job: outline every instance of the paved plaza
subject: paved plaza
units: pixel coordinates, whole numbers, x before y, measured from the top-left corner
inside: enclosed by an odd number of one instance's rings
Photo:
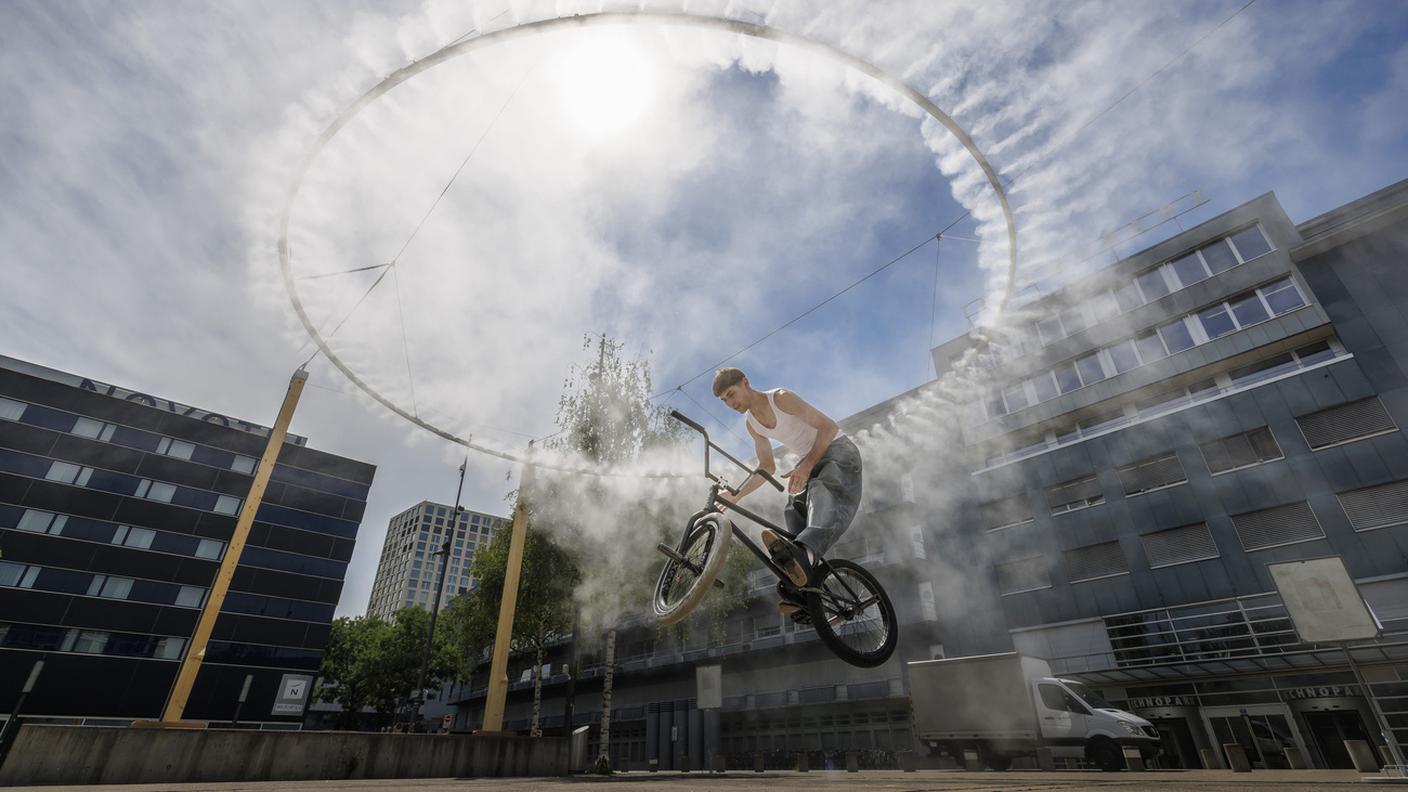
[[[386,791],[425,792],[475,792],[493,790],[512,792],[604,792],[613,791],[660,792],[759,790],[863,789],[902,792],[965,792],[983,790],[1107,790],[1111,791],[1155,789],[1159,792],[1258,790],[1364,789],[1368,786],[1355,771],[1263,771],[1239,775],[1226,771],[1165,771],[1108,774],[1089,771],[978,773],[932,770],[907,773],[896,771],[838,772],[730,772],[725,774],[628,772],[609,777],[577,776],[562,778],[416,779],[197,784],[169,784],[68,787],[14,787],[52,792],[111,790],[115,792],[321,792],[377,792]]]

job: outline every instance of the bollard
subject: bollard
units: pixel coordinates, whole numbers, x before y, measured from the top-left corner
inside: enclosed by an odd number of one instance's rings
[[[649,761],[649,772],[653,773],[658,771],[659,763],[658,758],[650,758]]]
[[[686,773],[690,772],[690,767],[689,754],[686,752],[681,755],[681,762],[680,771]]]
[[[1289,768],[1293,770],[1302,770],[1309,769],[1301,750],[1296,747],[1286,747],[1284,750],[1284,755]]]
[[[764,756],[760,753],[755,753],[754,766],[754,772],[759,773],[764,772]]]
[[[797,757],[796,768],[797,772],[809,772],[809,754],[806,752],[798,752]]]
[[[722,774],[726,772],[726,762],[724,754],[714,754],[714,772]]]
[[[1127,769],[1131,771],[1145,771],[1146,767],[1140,751],[1138,747],[1129,746],[1125,746],[1122,750]]]
[[[917,772],[917,764],[915,751],[901,751],[896,754],[900,768],[904,772],[908,773],[913,772]]]
[[[1223,748],[1229,768],[1234,772],[1251,772],[1251,766],[1249,762],[1244,747],[1237,743],[1232,743],[1228,744],[1223,744]]]
[[[851,773],[858,772],[858,753],[855,751],[847,751],[845,755],[846,767],[846,771]]]
[[[1044,771],[1054,771],[1056,768],[1053,754],[1050,748],[1037,748],[1036,755],[1036,762],[1039,770]]]
[[[1368,742],[1363,740],[1345,740],[1344,745],[1349,754],[1356,771],[1363,773],[1377,773],[1380,767]]]
[[[1211,748],[1200,748],[1199,755],[1204,769],[1219,769],[1220,765],[1215,750]]]
[[[983,770],[983,765],[978,751],[973,749],[963,749],[962,753],[964,769],[971,772],[979,772]]]

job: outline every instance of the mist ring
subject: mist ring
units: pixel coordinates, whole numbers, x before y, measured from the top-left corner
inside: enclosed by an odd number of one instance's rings
[[[981,168],[1000,203],[1007,228],[1010,266],[998,310],[1004,309],[1011,297],[1017,269],[1017,242],[1015,221],[1003,183],[969,134],[931,100],[899,78],[861,58],[832,45],[765,25],[723,17],[659,11],[607,11],[527,22],[468,39],[454,42],[389,74],[342,111],[321,134],[307,154],[290,189],[280,220],[277,248],[284,288],[301,324],[327,360],[363,392],[400,417],[440,437],[480,453],[510,461],[563,472],[604,477],[663,478],[685,477],[677,473],[638,473],[592,470],[555,464],[484,446],[426,421],[407,411],[366,383],[339,358],[309,318],[297,291],[290,265],[288,231],[294,203],[314,161],[335,135],[369,104],[401,83],[443,62],[485,46],[561,28],[591,26],[601,24],[641,24],[678,25],[733,32],[747,37],[774,41],[821,54],[866,75],[895,90],[949,130]]]

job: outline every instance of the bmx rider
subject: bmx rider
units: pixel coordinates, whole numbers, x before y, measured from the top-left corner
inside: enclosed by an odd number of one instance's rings
[[[746,415],[746,427],[754,442],[759,467],[773,475],[776,465],[771,441],[775,440],[801,458],[794,468],[781,476],[788,479],[788,501],[784,512],[786,528],[796,536],[795,542],[764,528],[761,542],[795,588],[811,585],[812,567],[849,527],[858,508],[862,490],[862,463],[858,448],[841,430],[836,422],[791,391],[779,388],[765,391],[755,390],[744,373],[736,368],[719,368],[713,381],[713,393],[735,411]],[[780,610],[793,618],[805,612],[799,596],[784,583],[779,583]],[[718,498],[727,503],[735,503],[765,483],[754,473],[739,486],[737,496],[721,491]]]

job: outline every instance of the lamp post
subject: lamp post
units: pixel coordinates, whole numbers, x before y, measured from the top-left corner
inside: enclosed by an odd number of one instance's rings
[[[452,552],[454,539],[458,535],[460,504],[467,464],[467,458],[459,468],[459,483],[454,506],[446,533],[446,538],[437,554],[442,555],[434,600],[431,609],[429,626],[416,688],[419,699],[412,712],[413,721],[419,721],[425,698],[424,688],[432,651],[436,622],[442,598],[447,570]]]

